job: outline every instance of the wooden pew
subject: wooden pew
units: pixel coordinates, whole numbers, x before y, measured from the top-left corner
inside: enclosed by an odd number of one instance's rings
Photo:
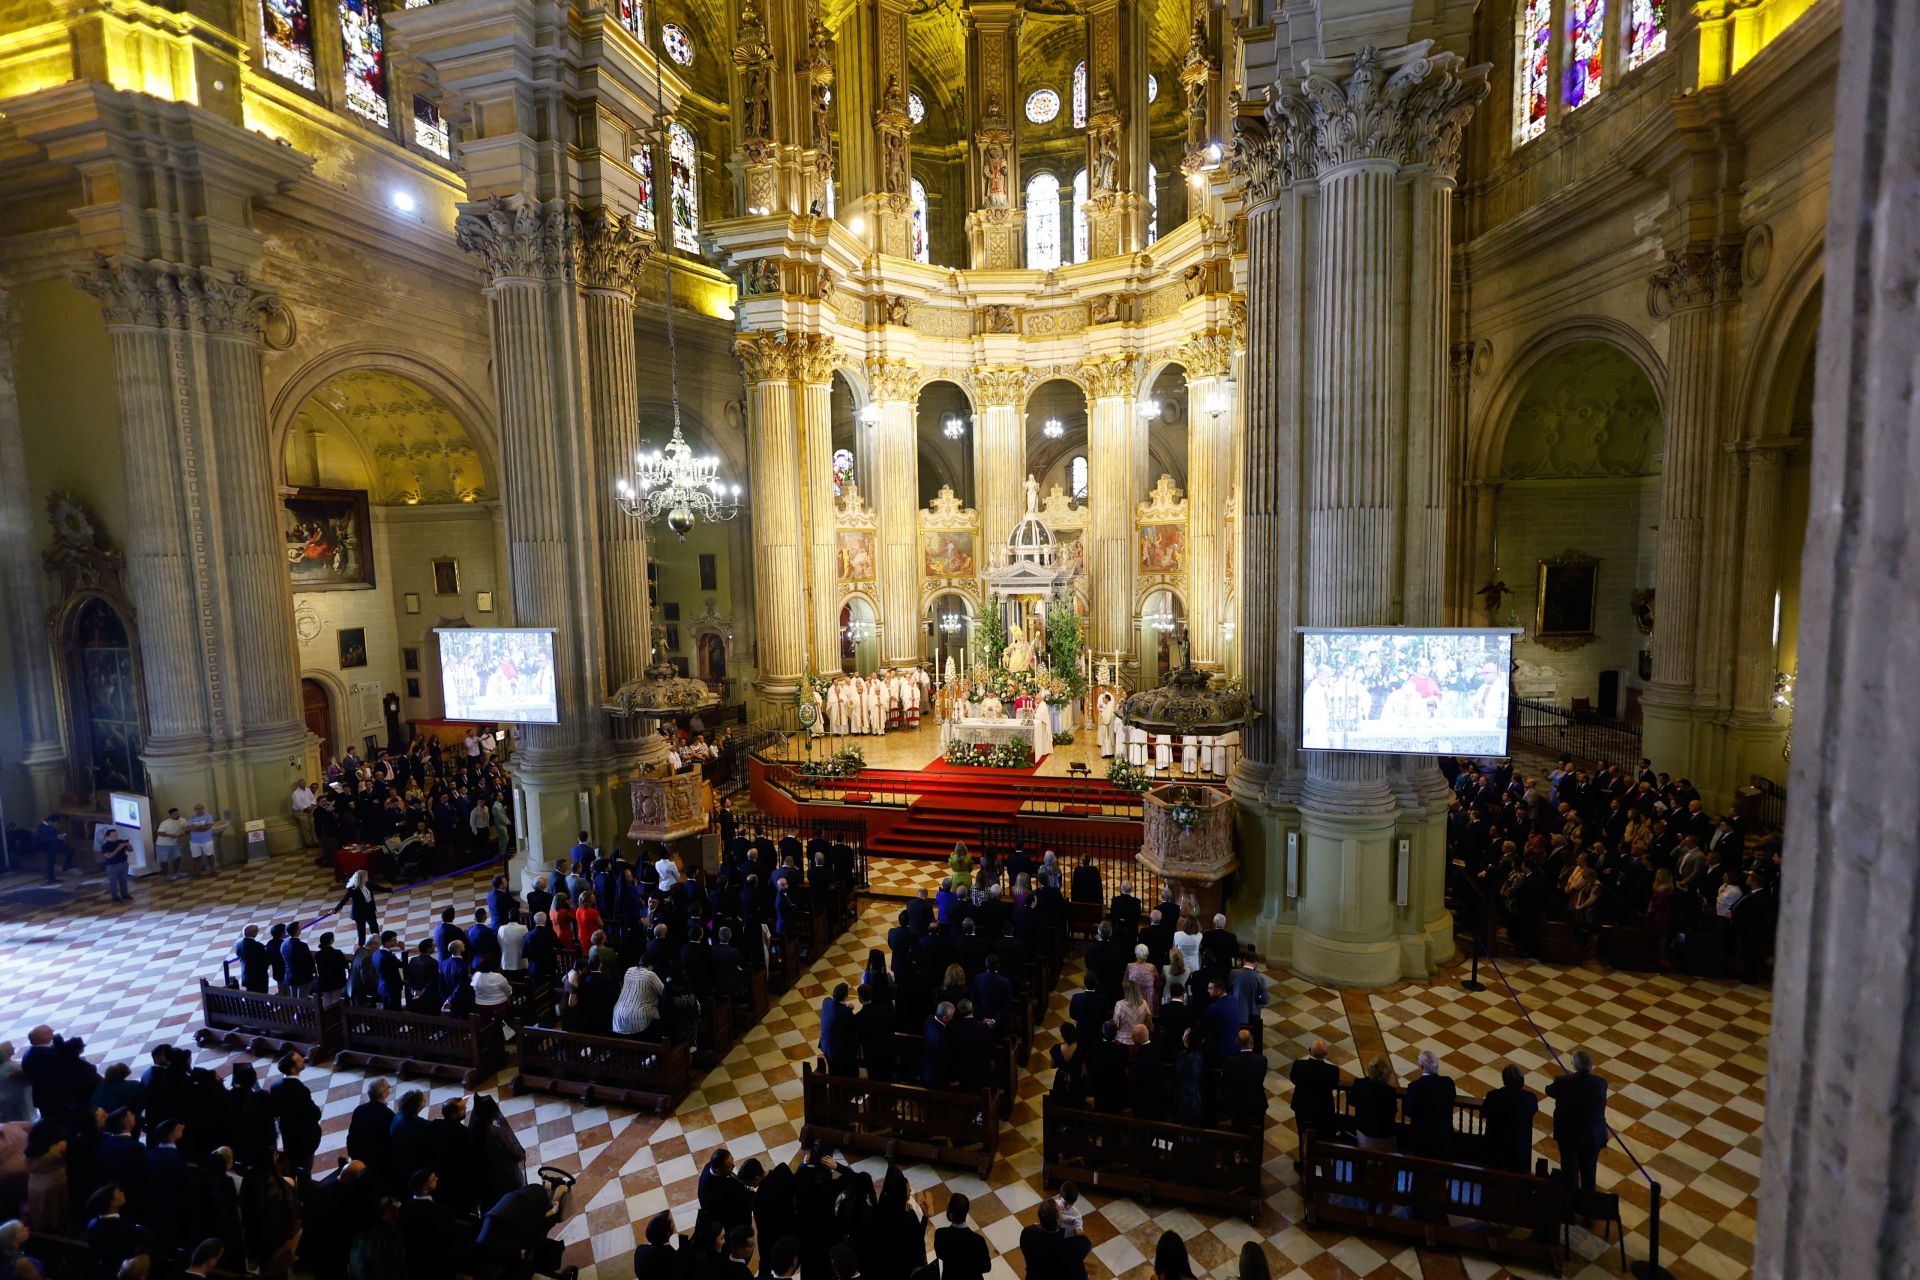
[[[1473,1165],[1427,1159],[1320,1140],[1309,1134],[1304,1154],[1301,1193],[1308,1225],[1343,1225],[1419,1241],[1427,1245],[1446,1244],[1548,1267],[1556,1277],[1562,1274],[1562,1185],[1559,1178],[1492,1170]]]
[[[1019,1058],[1014,1051],[1014,1042],[1008,1037],[996,1037],[990,1047],[990,1078],[994,1081],[993,1090],[998,1097],[1003,1118],[1010,1119],[1017,1091]],[[916,1033],[895,1031],[896,1061],[894,1079],[917,1082],[921,1079],[924,1050],[923,1036]]]
[[[730,1000],[702,996],[698,1002],[699,1011],[697,1025],[695,1059],[698,1066],[709,1067],[717,1063],[729,1052],[735,1041],[734,1007]]]
[[[516,1093],[532,1090],[576,1098],[588,1103],[610,1100],[635,1108],[650,1108],[660,1115],[668,1114],[690,1090],[690,1056],[686,1045],[628,1037],[582,1035],[542,1026],[523,1026],[516,1030],[518,1070],[508,1086]]]
[[[862,1078],[828,1075],[823,1060],[803,1065],[804,1122],[800,1137],[803,1145],[820,1138],[844,1147],[881,1153],[891,1160],[903,1157],[970,1166],[984,1179],[991,1170],[997,1147],[1001,1109],[993,1089],[970,1092],[929,1089],[916,1084],[885,1083]]]
[[[216,1042],[251,1053],[256,1057],[273,1058],[295,1049],[315,1063],[333,1054],[341,1045],[340,999],[337,995],[300,997],[264,994],[217,985],[201,979],[203,1024],[194,1037],[202,1046]]]
[[[1482,1159],[1485,1140],[1485,1123],[1481,1100],[1460,1094],[1453,1104],[1453,1160],[1466,1163],[1476,1163]],[[1340,1085],[1335,1092],[1335,1114],[1343,1126],[1350,1125],[1352,1114],[1349,1092],[1350,1085]],[[1403,1115],[1396,1120],[1403,1140],[1407,1126]],[[1396,1089],[1402,1108],[1405,1100],[1405,1089]]]
[[[1219,1211],[1225,1209],[1253,1222],[1262,1208],[1262,1135],[1229,1129],[1202,1128],[1068,1107],[1048,1096],[1043,1107],[1043,1176],[1048,1184],[1070,1180],[1089,1186],[1135,1195],[1148,1202],[1167,1200]]]
[[[506,1061],[503,1023],[485,1018],[457,1018],[434,1014],[346,1005],[341,1006],[342,1046],[336,1058],[339,1065],[392,1071],[403,1078],[414,1075],[456,1079],[471,1089],[504,1066]]]

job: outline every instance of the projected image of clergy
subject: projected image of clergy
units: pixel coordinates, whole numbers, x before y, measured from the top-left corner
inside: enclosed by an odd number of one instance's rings
[[[447,719],[458,720],[556,723],[558,719],[552,631],[532,629],[438,629]]]
[[[1304,749],[1447,755],[1504,755],[1507,748],[1507,682],[1511,637],[1507,632],[1466,631],[1345,630],[1304,632],[1302,639],[1301,745]]]

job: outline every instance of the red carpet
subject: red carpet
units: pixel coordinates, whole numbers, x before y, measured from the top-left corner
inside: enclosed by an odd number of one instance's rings
[[[1000,778],[1027,778],[1037,776],[1038,765],[1021,768],[992,768],[951,764],[943,757],[937,757],[927,765],[920,772],[965,776],[980,775],[983,779]]]

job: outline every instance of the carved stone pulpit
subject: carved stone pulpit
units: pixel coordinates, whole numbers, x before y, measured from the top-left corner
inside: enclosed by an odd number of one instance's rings
[[[631,780],[630,793],[633,817],[627,836],[638,842],[652,841],[666,844],[702,834],[706,830],[712,802],[710,784],[697,772],[684,772],[656,777],[641,777]]]
[[[1182,904],[1192,898],[1200,920],[1224,910],[1225,880],[1239,868],[1233,849],[1233,802],[1225,792],[1207,787],[1165,784],[1144,794],[1145,836],[1138,858],[1143,867],[1167,880]]]

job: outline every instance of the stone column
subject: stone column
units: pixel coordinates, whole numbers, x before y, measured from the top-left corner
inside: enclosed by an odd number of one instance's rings
[[[1090,257],[1097,258],[1144,249],[1148,204],[1149,148],[1147,91],[1148,57],[1147,11],[1141,0],[1090,0],[1085,7],[1087,40],[1088,90],[1087,158],[1089,181],[1087,212]]]
[[[1109,355],[1081,366],[1089,397],[1089,468],[1091,643],[1097,654],[1120,653],[1125,661],[1134,652],[1136,628],[1133,623],[1134,587],[1138,554],[1134,525],[1133,454],[1135,391],[1140,371],[1136,357]]]
[[[883,655],[887,665],[910,665],[920,661],[920,552],[917,534],[918,461],[914,400],[920,369],[905,360],[882,357],[868,363],[868,379],[874,403],[881,409],[881,421],[875,430],[877,467],[862,483],[862,491],[871,498],[878,523],[879,584]]]
[[[1920,721],[1912,715],[1920,663],[1920,592],[1907,557],[1889,550],[1911,544],[1915,429],[1912,369],[1920,334],[1910,282],[1920,276],[1920,237],[1910,210],[1920,171],[1913,130],[1920,94],[1905,70],[1920,60],[1920,14],[1908,0],[1859,0],[1848,6],[1837,81],[1824,297],[1812,444],[1815,453],[1806,551],[1787,846],[1791,851],[1778,938],[1754,1275],[1760,1280],[1794,1280],[1807,1276],[1910,1276],[1920,1267],[1920,1221],[1913,1213],[1913,1172],[1920,1167],[1920,1102],[1906,1077],[1920,1050],[1920,1021],[1911,1016],[1920,977],[1920,936],[1912,926],[1920,797],[1911,786],[1888,786],[1889,770],[1920,757]]]
[[[753,527],[754,602],[758,659],[758,688],[763,698],[782,708],[797,689],[808,659],[802,514],[805,497],[800,440],[789,379],[788,347],[778,333],[750,332],[739,335],[735,342],[747,385],[748,468]]]
[[[1731,775],[1742,782],[1754,772],[1779,777],[1786,729],[1776,714],[1774,700],[1777,649],[1773,634],[1784,467],[1800,440],[1789,437],[1742,441],[1735,451],[1746,474],[1738,582],[1732,710],[1728,723],[1730,746],[1736,754]]]
[[[1022,415],[1026,378],[1024,368],[992,368],[976,370],[973,379],[980,412],[978,438],[979,481],[976,490],[982,530],[982,557],[990,555],[993,547],[1003,547],[1025,511],[1024,482],[1026,475],[1026,433]]]
[[[1014,269],[1025,263],[1018,138],[1020,132],[1021,80],[1017,65],[1022,6],[1017,0],[969,0],[963,11],[966,26],[967,104],[973,145],[967,154],[969,206],[966,220],[970,264],[977,269]]]
[[[788,365],[797,408],[797,431],[802,459],[808,574],[809,662],[816,671],[838,670],[840,590],[837,577],[836,522],[832,469],[831,400],[834,348],[832,337],[812,334],[789,334],[788,339]]]
[[[654,247],[652,238],[639,234],[631,219],[603,207],[590,211],[582,220],[579,253],[579,279],[584,305],[588,405],[593,444],[592,496],[599,509],[598,522],[602,642],[605,650],[604,693],[610,694],[627,681],[641,677],[651,659],[651,614],[648,600],[646,531],[643,522],[621,510],[616,499],[617,482],[632,475],[639,444],[638,370],[635,343],[634,303],[640,272]],[[615,720],[611,731],[620,740],[634,743],[650,761],[665,758],[665,743],[641,720]]]
[[[8,752],[25,776],[32,815],[43,815],[58,805],[63,791],[64,750],[46,622],[48,604],[40,548],[40,510],[28,489],[24,440],[16,390],[8,292],[0,288],[0,592],[9,603],[3,622],[17,713],[18,750]]]
[[[1473,525],[1472,499],[1466,486],[1466,450],[1468,441],[1474,343],[1457,340],[1450,349],[1449,374],[1445,424],[1446,433],[1445,448],[1449,466],[1448,487],[1453,499],[1449,509],[1445,542],[1447,563],[1455,566],[1446,603],[1446,622],[1454,626],[1480,626],[1484,615],[1476,611],[1477,591],[1489,581],[1477,576],[1478,558]]]
[[[1657,619],[1652,638],[1652,677],[1644,698],[1646,754],[1659,769],[1680,773],[1693,770],[1695,719],[1692,708],[1702,608],[1702,559],[1717,435],[1719,431],[1722,304],[1733,297],[1738,288],[1738,249],[1671,253],[1650,280],[1649,309],[1668,323],[1668,413],[1660,489],[1661,514],[1655,578]]]
[[[1210,330],[1185,342],[1178,353],[1188,379],[1188,479],[1189,525],[1187,611],[1193,664],[1200,669],[1219,669],[1225,652],[1220,624],[1229,586],[1231,550],[1225,538],[1222,514],[1232,490],[1231,422],[1233,385],[1228,375],[1232,355],[1231,334],[1222,330]]]
[[[911,135],[913,127],[907,104],[909,81],[906,48],[906,4],[901,0],[876,0],[875,60],[873,66],[876,103],[872,118],[877,153],[874,193],[868,200],[869,242],[881,253],[902,258],[911,257]]]
[[[487,274],[494,386],[502,446],[503,508],[515,621],[521,626],[553,628],[558,724],[525,726],[513,769],[525,813],[522,877],[529,880],[566,853],[583,821],[579,796],[586,794],[594,831],[604,839],[614,833],[627,775],[609,741],[604,710],[607,644],[602,622],[601,519],[606,499],[580,495],[581,478],[602,477],[610,489],[613,469],[595,461],[594,408],[588,388],[589,344],[576,270],[580,233],[579,215],[564,201],[515,196],[462,205],[455,227],[458,245],[482,259]]]
[[[307,737],[298,715],[297,659],[262,389],[260,313],[278,302],[257,292],[243,273],[120,257],[74,274],[74,283],[101,302],[113,345],[130,509],[145,515],[129,525],[126,577],[138,616],[149,733],[143,757],[159,808],[205,802],[211,812],[232,815],[229,849],[239,849],[244,820],[265,818],[271,852],[299,847],[284,799],[300,769]]]

